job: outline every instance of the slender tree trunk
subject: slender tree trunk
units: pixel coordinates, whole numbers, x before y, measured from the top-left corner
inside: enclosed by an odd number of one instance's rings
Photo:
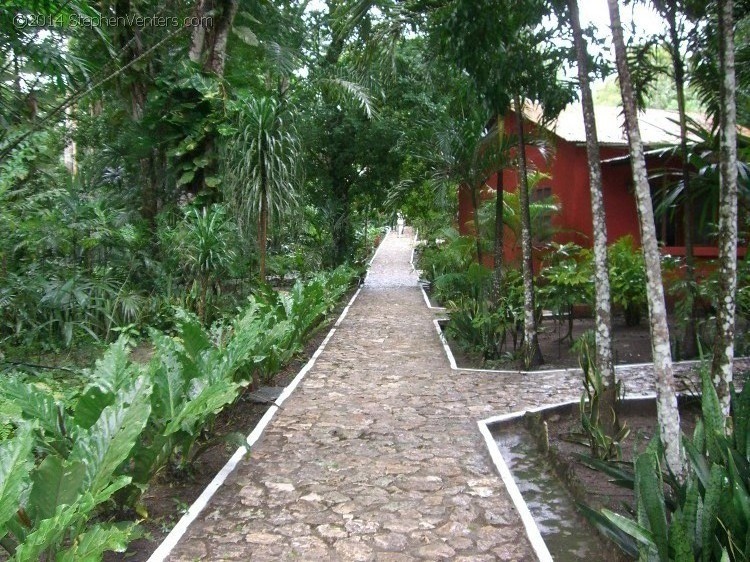
[[[522,271],[524,290],[524,336],[523,355],[524,369],[529,370],[545,362],[538,344],[533,276],[532,245],[530,210],[528,184],[528,173],[525,149],[525,137],[523,127],[523,107],[521,97],[516,95],[515,109],[518,129],[519,190],[519,194],[521,221]]]
[[[675,5],[668,5],[666,15],[669,23],[673,68],[680,125],[680,150],[682,165],[682,176],[684,199],[684,215],[683,219],[686,260],[685,276],[689,289],[689,295],[691,306],[690,318],[685,322],[685,328],[682,341],[682,352],[685,357],[695,357],[697,353],[697,343],[695,327],[696,307],[694,241],[695,220],[694,203],[691,182],[691,172],[689,159],[687,120],[685,96],[685,72],[681,49],[681,43],[677,27],[677,11]]]
[[[640,222],[641,242],[645,260],[647,277],[647,297],[649,310],[652,351],[656,381],[657,401],[657,415],[667,463],[678,479],[683,480],[686,474],[685,462],[680,437],[680,420],[677,403],[660,261],[651,195],[648,180],[643,144],[641,139],[631,77],[627,62],[625,45],[617,0],[608,0],[608,4],[619,79],[630,149],[630,155]]]
[[[259,275],[261,283],[266,282],[266,251],[267,239],[268,217],[268,210],[267,191],[264,187],[260,203],[260,207],[258,229],[259,259],[260,263],[259,270]]]
[[[193,28],[189,53],[190,60],[201,65],[204,71],[213,73],[219,76],[223,76],[226,57],[226,49],[228,38],[238,7],[238,0],[201,0],[195,10],[195,16],[200,23]]]
[[[721,103],[720,189],[719,224],[719,294],[717,316],[717,326],[712,367],[712,378],[725,415],[729,415],[730,397],[729,389],[733,376],[734,342],[737,275],[738,201],[736,123],[736,89],[734,43],[733,0],[718,0],[718,11],[720,49]]]
[[[481,266],[482,262],[481,238],[479,212],[479,195],[480,187],[474,186],[470,186],[471,199],[472,203],[473,217],[475,232],[475,240],[477,257],[477,261]]]
[[[194,11],[194,15],[199,23],[192,29],[191,43],[188,54],[191,61],[200,65],[203,72],[209,73],[221,78],[224,73],[228,36],[238,9],[238,0],[200,0]],[[211,199],[215,200],[219,195],[206,184],[206,178],[215,174],[218,166],[216,157],[217,145],[217,132],[210,131],[206,134],[203,152],[208,162],[196,175],[190,188],[197,193],[210,194]]]
[[[492,290],[492,298],[494,306],[498,307],[500,302],[503,279],[504,255],[504,224],[503,220],[504,208],[504,196],[503,171],[501,168],[497,173],[496,199],[495,210],[494,251],[494,266]]]
[[[571,26],[573,31],[582,101],[583,116],[585,129],[593,225],[593,239],[595,286],[596,365],[602,376],[604,388],[602,399],[603,412],[616,407],[616,382],[612,348],[612,322],[610,285],[607,252],[607,233],[603,194],[599,144],[597,134],[593,98],[591,93],[589,76],[587,44],[581,29],[577,0],[569,0]]]
[[[147,223],[152,234],[156,231],[157,185],[154,172],[155,162],[152,154],[139,159],[141,190],[141,215]],[[130,109],[131,119],[138,124],[143,118],[148,95],[148,84],[145,78],[145,72],[135,71],[135,75],[131,73],[126,78],[127,89],[130,99]],[[135,26],[125,28],[118,32],[119,41],[122,47],[130,45],[126,51],[128,60],[122,62],[126,63],[143,55],[145,48],[141,29]],[[132,15],[134,11],[130,0],[119,0],[115,6],[116,15],[125,19]]]

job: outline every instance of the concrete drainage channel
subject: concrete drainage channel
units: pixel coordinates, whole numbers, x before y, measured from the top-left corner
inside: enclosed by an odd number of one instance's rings
[[[289,385],[283,389],[246,439],[246,445],[239,447],[237,450],[189,508],[175,526],[149,558],[147,562],[163,562],[171,553],[216,492],[223,485],[227,478],[235,469],[251,448],[258,440],[283,403],[292,393],[311,369],[346,316],[349,310],[362,290],[361,286],[352,297],[323,341],[310,359],[303,367]],[[368,271],[365,277],[366,282],[370,267],[381,248],[382,242],[376,250],[368,263]]]
[[[600,548],[598,539],[592,541],[590,531],[574,523],[579,517],[573,501],[551,469],[544,469],[540,465],[545,462],[542,454],[536,450],[536,444],[524,444],[519,455],[510,447],[517,444],[507,437],[519,437],[518,424],[525,415],[559,410],[578,406],[578,399],[558,403],[489,418],[479,421],[478,426],[495,467],[505,486],[520,516],[528,538],[536,555],[541,562],[553,561],[572,562],[583,558],[596,559]],[[625,398],[626,403],[655,399],[655,393]],[[531,456],[525,462],[516,458],[527,454]],[[528,499],[521,491],[522,486],[528,493]]]

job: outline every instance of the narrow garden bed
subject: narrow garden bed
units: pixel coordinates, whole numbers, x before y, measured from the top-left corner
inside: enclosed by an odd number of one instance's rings
[[[239,444],[231,441],[219,441],[208,449],[193,463],[191,474],[164,473],[150,485],[148,491],[141,500],[148,516],[140,522],[143,532],[142,537],[130,543],[127,550],[122,553],[108,552],[103,559],[107,562],[127,561],[132,562],[143,562],[149,558],[187,509],[197,498],[234,453]],[[273,400],[264,403],[259,398],[260,393],[247,388],[234,404],[221,412],[206,437],[206,441],[235,433],[245,436],[249,434],[269,408]],[[329,330],[359,288],[355,286],[349,290],[326,320],[316,330],[315,335],[308,340],[303,351],[267,382],[267,387],[286,387],[310,359],[326,337]],[[132,519],[132,513],[125,517]]]

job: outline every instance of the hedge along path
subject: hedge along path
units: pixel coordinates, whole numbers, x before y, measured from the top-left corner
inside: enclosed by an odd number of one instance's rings
[[[492,464],[476,420],[580,396],[581,383],[573,373],[515,374],[506,375],[452,372],[433,325],[434,313],[426,307],[410,261],[414,235],[408,228],[402,237],[388,233],[374,260],[363,289],[312,368],[267,427],[260,438],[192,524],[167,559],[172,561],[221,560],[379,560],[391,562],[415,560],[533,560],[534,556],[520,518]],[[643,381],[637,381],[639,393],[651,390]]]

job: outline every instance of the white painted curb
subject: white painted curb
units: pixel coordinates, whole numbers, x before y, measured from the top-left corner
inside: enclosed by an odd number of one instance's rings
[[[438,318],[433,320],[433,323],[439,336],[452,370],[461,372],[509,375],[517,375],[530,376],[544,374],[582,374],[581,368],[565,368],[527,371],[523,370],[500,370],[458,367],[453,354],[441,327],[440,322],[450,320],[447,318]],[[622,364],[615,366],[615,371],[625,371],[631,369],[646,368],[653,367],[653,361],[648,363]],[[700,365],[702,360],[673,361],[673,367],[686,367],[692,365]],[[748,358],[742,357],[734,360],[735,367],[740,362],[743,366]]]
[[[217,474],[148,559],[148,562],[162,562],[167,558],[215,493],[223,484],[249,450],[258,440],[284,401],[289,397],[313,366],[342,322],[361,291],[361,286],[352,297],[323,341],[309,360],[269,408],[246,439],[247,445],[240,447]],[[369,272],[369,268],[383,245],[382,241],[368,263],[368,271],[365,277],[365,283]],[[390,235],[390,231],[383,240]]]
[[[427,307],[432,310],[436,312],[445,312],[447,309],[444,307],[434,306],[430,303],[428,295],[427,295],[423,285],[420,283],[419,285],[425,302]]]
[[[510,470],[501,453],[490,430],[491,425],[520,418],[529,413],[536,413],[549,409],[579,404],[580,400],[576,399],[549,405],[542,406],[492,417],[478,421],[479,430],[484,439],[494,465],[504,484],[522,521],[528,538],[537,557],[540,562],[552,562],[553,558],[530,511],[528,506],[521,493]],[[656,395],[652,393],[628,397],[626,400],[656,399]]]

